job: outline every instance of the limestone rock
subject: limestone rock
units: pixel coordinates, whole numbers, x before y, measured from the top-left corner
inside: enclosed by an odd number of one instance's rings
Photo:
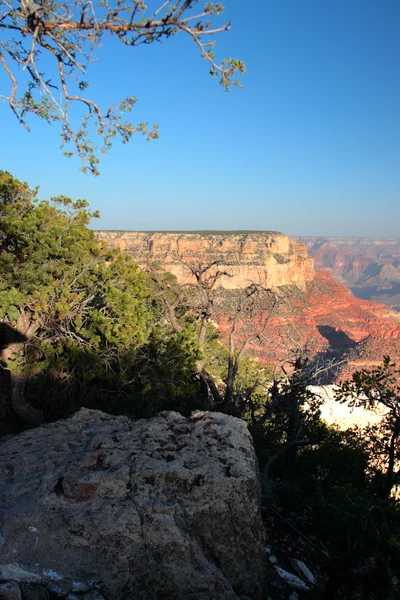
[[[315,578],[313,574],[303,561],[293,558],[290,561],[293,568],[299,576],[300,577],[304,579],[309,583],[314,585],[316,582]]]
[[[238,292],[251,284],[258,284],[266,288],[272,288],[277,295],[284,295],[284,300],[269,322],[267,340],[258,343],[256,333],[265,322],[266,314],[265,306],[254,310],[252,321],[238,331],[238,342],[254,335],[255,339],[247,348],[262,362],[270,364],[272,354],[274,363],[287,358],[287,350],[281,342],[290,330],[295,331],[300,345],[306,345],[314,354],[329,348],[336,352],[346,352],[346,367],[342,366],[347,376],[360,368],[382,363],[383,356],[388,355],[398,362],[400,358],[400,323],[398,313],[382,305],[354,297],[349,289],[336,282],[329,271],[314,271],[313,258],[309,256],[305,244],[306,238],[296,241],[278,232],[162,232],[99,231],[95,234],[101,242],[129,254],[144,268],[150,263],[159,263],[165,270],[174,274],[179,284],[194,284],[196,279],[192,268],[214,264],[207,273],[214,275],[220,271],[213,293],[215,301],[212,320],[218,327],[222,339],[226,341],[232,326],[232,305],[236,304]],[[398,269],[393,269],[393,274],[398,280]],[[320,239],[315,245],[320,248]]]
[[[28,571],[16,564],[11,563],[9,564],[0,564],[0,581],[4,582],[4,581],[31,582],[40,581],[40,576],[33,572]],[[4,472],[4,468],[6,471],[6,480],[7,478],[7,473],[8,465],[3,463],[2,461],[1,466],[3,472],[0,476],[0,483],[1,481],[1,476]],[[11,555],[14,560],[15,552],[15,548],[12,548]],[[4,541],[3,547],[5,544],[5,539]],[[0,499],[1,502],[1,496]]]
[[[302,237],[296,239],[305,244],[310,253],[314,257],[316,269],[329,269],[339,283],[345,283],[359,297],[382,302],[388,305],[399,305],[400,297],[398,292],[400,247],[400,238],[328,238]]]
[[[298,590],[305,591],[309,591],[310,588],[297,576],[287,571],[280,567],[275,566],[275,568],[280,577],[291,587]]]
[[[3,444],[0,466],[0,499],[1,521],[4,543],[0,550],[0,580],[34,582],[36,578],[61,597],[69,594],[96,591],[107,600],[161,599],[166,600],[233,600],[243,594],[257,600],[262,598],[265,569],[265,540],[260,508],[260,492],[257,464],[251,438],[244,423],[238,419],[217,413],[197,413],[189,420],[174,412],[164,413],[153,419],[134,422],[125,417],[115,417],[96,411],[83,409],[72,418],[25,432]]]

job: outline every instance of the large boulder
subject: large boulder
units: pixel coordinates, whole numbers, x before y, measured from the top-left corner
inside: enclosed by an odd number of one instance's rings
[[[75,598],[103,597],[108,600],[174,600],[232,600],[243,594],[256,600],[262,598],[265,569],[265,541],[260,509],[260,489],[256,459],[250,436],[244,423],[238,419],[218,413],[197,413],[187,419],[175,412],[163,413],[154,419],[137,421],[84,409],[71,418],[25,432],[1,445],[0,472],[0,582],[17,581],[23,593],[27,585],[40,586],[53,596]]]

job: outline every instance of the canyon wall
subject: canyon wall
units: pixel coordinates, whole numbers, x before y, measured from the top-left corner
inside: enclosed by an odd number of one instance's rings
[[[249,233],[161,232],[97,231],[98,238],[109,246],[118,248],[130,254],[140,265],[144,266],[149,262],[158,262],[168,271],[175,275],[179,283],[195,283],[193,270],[215,263],[210,273],[220,271],[225,273],[218,279],[217,286],[226,289],[241,289],[253,283],[261,284],[266,287],[276,287],[295,284],[303,285],[314,278],[314,265],[304,245],[291,239],[287,236],[279,232]]]
[[[166,270],[175,274],[179,283],[195,283],[193,271],[215,262],[214,270],[227,272],[218,279],[218,287],[215,291],[213,320],[219,328],[222,339],[227,340],[232,326],[232,313],[239,291],[254,282],[275,290],[280,300],[271,317],[266,306],[253,310],[252,318],[237,323],[237,339],[255,337],[249,348],[251,354],[263,362],[273,364],[288,356],[290,350],[306,346],[316,354],[328,352],[343,360],[348,372],[380,363],[384,355],[389,355],[395,360],[400,360],[400,315],[384,305],[355,297],[350,290],[333,279],[331,271],[314,271],[313,259],[309,257],[305,244],[277,232],[243,233],[218,232],[166,233],[105,231],[97,233],[98,238],[106,244],[128,253],[144,267],[149,261],[159,263]],[[268,329],[260,340],[253,334],[261,329],[267,317],[269,321]]]
[[[349,373],[381,363],[385,355],[391,356],[393,360],[400,362],[400,315],[382,304],[356,298],[346,287],[337,283],[328,271],[316,271],[314,279],[306,283],[303,290],[297,286],[285,286],[279,290],[280,301],[275,308],[266,333],[262,339],[254,341],[249,349],[253,355],[263,362],[271,364],[276,364],[290,355],[291,351],[306,347],[315,355],[323,355],[327,358],[343,361],[342,371]],[[222,339],[227,340],[232,326],[231,319],[232,304],[227,290],[217,295],[215,317]],[[251,322],[242,321],[237,326],[238,337],[243,340],[262,328],[262,324],[268,316],[268,311],[262,308],[253,312]]]
[[[329,269],[336,280],[350,288],[357,297],[382,302],[400,310],[400,238],[334,238],[312,237],[298,237],[297,240],[303,242],[314,259],[316,269]]]

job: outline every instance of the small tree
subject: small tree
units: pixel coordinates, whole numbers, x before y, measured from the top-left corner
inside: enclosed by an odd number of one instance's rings
[[[326,428],[320,419],[320,408],[323,402],[321,398],[310,389],[310,385],[323,373],[332,367],[330,362],[314,361],[305,347],[292,353],[275,367],[273,381],[267,385],[262,410],[258,411],[250,426],[250,430],[259,440],[260,447],[265,448],[264,467],[264,480],[268,478],[270,468],[277,459],[284,458],[284,472],[290,477],[295,476],[298,455],[300,448],[318,446],[323,438]]]
[[[370,441],[372,452],[371,466],[374,473],[374,479],[373,486],[376,492],[384,497],[388,497],[394,486],[400,484],[400,469],[399,465],[400,455],[400,372],[395,363],[391,361],[390,357],[386,356],[382,365],[369,369],[364,369],[353,374],[350,380],[341,384],[337,392],[336,399],[342,403],[346,403],[351,407],[362,407],[368,409],[377,409],[382,412],[382,419],[378,427],[370,427],[364,432]]]
[[[231,28],[229,22],[215,25],[212,21],[224,11],[220,3],[206,2],[202,9],[194,10],[199,0],[161,1],[148,8],[142,0],[102,0],[98,2],[78,0],[40,0],[0,0],[0,64],[9,82],[9,91],[0,95],[7,102],[20,124],[29,129],[29,116],[34,115],[50,123],[58,122],[61,127],[62,146],[70,147],[64,154],[71,157],[77,151],[84,169],[98,175],[98,160],[97,148],[90,138],[90,125],[102,142],[101,152],[106,152],[117,135],[126,144],[135,132],[140,132],[150,139],[158,137],[157,126],[150,127],[144,122],[134,125],[123,117],[134,108],[137,98],[130,95],[115,107],[101,108],[99,104],[84,93],[90,85],[86,79],[87,65],[95,59],[95,51],[105,43],[106,38],[111,37],[130,47],[164,41],[178,34],[186,34],[195,44],[208,65],[211,76],[219,77],[224,88],[229,89],[230,85],[240,85],[235,76],[245,72],[244,62],[230,58],[217,63],[213,50],[215,43],[214,36]],[[80,126],[73,125],[76,118],[81,119]]]
[[[252,343],[263,338],[278,303],[278,296],[274,291],[255,283],[237,291],[234,298],[226,351],[222,351],[222,381],[207,368],[213,361],[216,347],[210,348],[209,341],[215,337],[209,331],[213,328],[212,321],[216,311],[216,289],[221,277],[231,277],[231,273],[224,268],[230,265],[222,265],[220,261],[189,263],[178,257],[181,262],[193,276],[194,283],[179,285],[175,282],[166,283],[165,274],[153,265],[147,267],[160,291],[170,322],[177,332],[183,327],[176,315],[179,307],[185,306],[186,314],[192,315],[197,322],[197,337],[200,354],[196,364],[197,375],[208,398],[211,407],[240,416],[249,409],[252,397],[260,382],[258,377],[249,382],[248,378],[244,378],[248,382],[238,380],[240,368]],[[250,331],[244,331],[254,318],[256,309],[262,316],[258,326],[250,327]],[[266,370],[262,368],[259,374],[264,378]],[[256,369],[253,368],[251,373],[255,374]],[[187,292],[184,300],[184,291]]]

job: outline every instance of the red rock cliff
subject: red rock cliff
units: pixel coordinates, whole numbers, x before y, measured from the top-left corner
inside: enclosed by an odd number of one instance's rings
[[[218,281],[218,286],[227,289],[236,289],[243,288],[253,283],[258,283],[268,287],[276,287],[285,285],[302,284],[314,278],[313,259],[309,257],[305,246],[278,232],[232,234],[228,233],[156,233],[108,231],[97,233],[99,239],[132,255],[143,266],[149,261],[162,263],[163,267],[175,275],[179,283],[190,283],[195,281],[189,266],[205,265],[217,261],[215,268],[227,272]]]
[[[337,357],[341,356],[345,358],[347,372],[380,363],[385,355],[390,355],[395,361],[400,361],[400,315],[383,305],[357,298],[345,287],[335,282],[330,272],[324,271],[317,271],[313,280],[306,283],[304,291],[289,285],[281,291],[282,300],[275,311],[262,342],[252,345],[251,349],[254,356],[267,363],[274,363],[288,356],[290,349],[307,345],[309,349],[318,352],[333,351]],[[224,302],[219,302],[216,317],[222,337],[227,340],[231,326],[229,310],[224,309]],[[242,340],[253,331],[260,330],[265,313],[261,311],[255,311],[252,322],[240,324],[239,332]]]

